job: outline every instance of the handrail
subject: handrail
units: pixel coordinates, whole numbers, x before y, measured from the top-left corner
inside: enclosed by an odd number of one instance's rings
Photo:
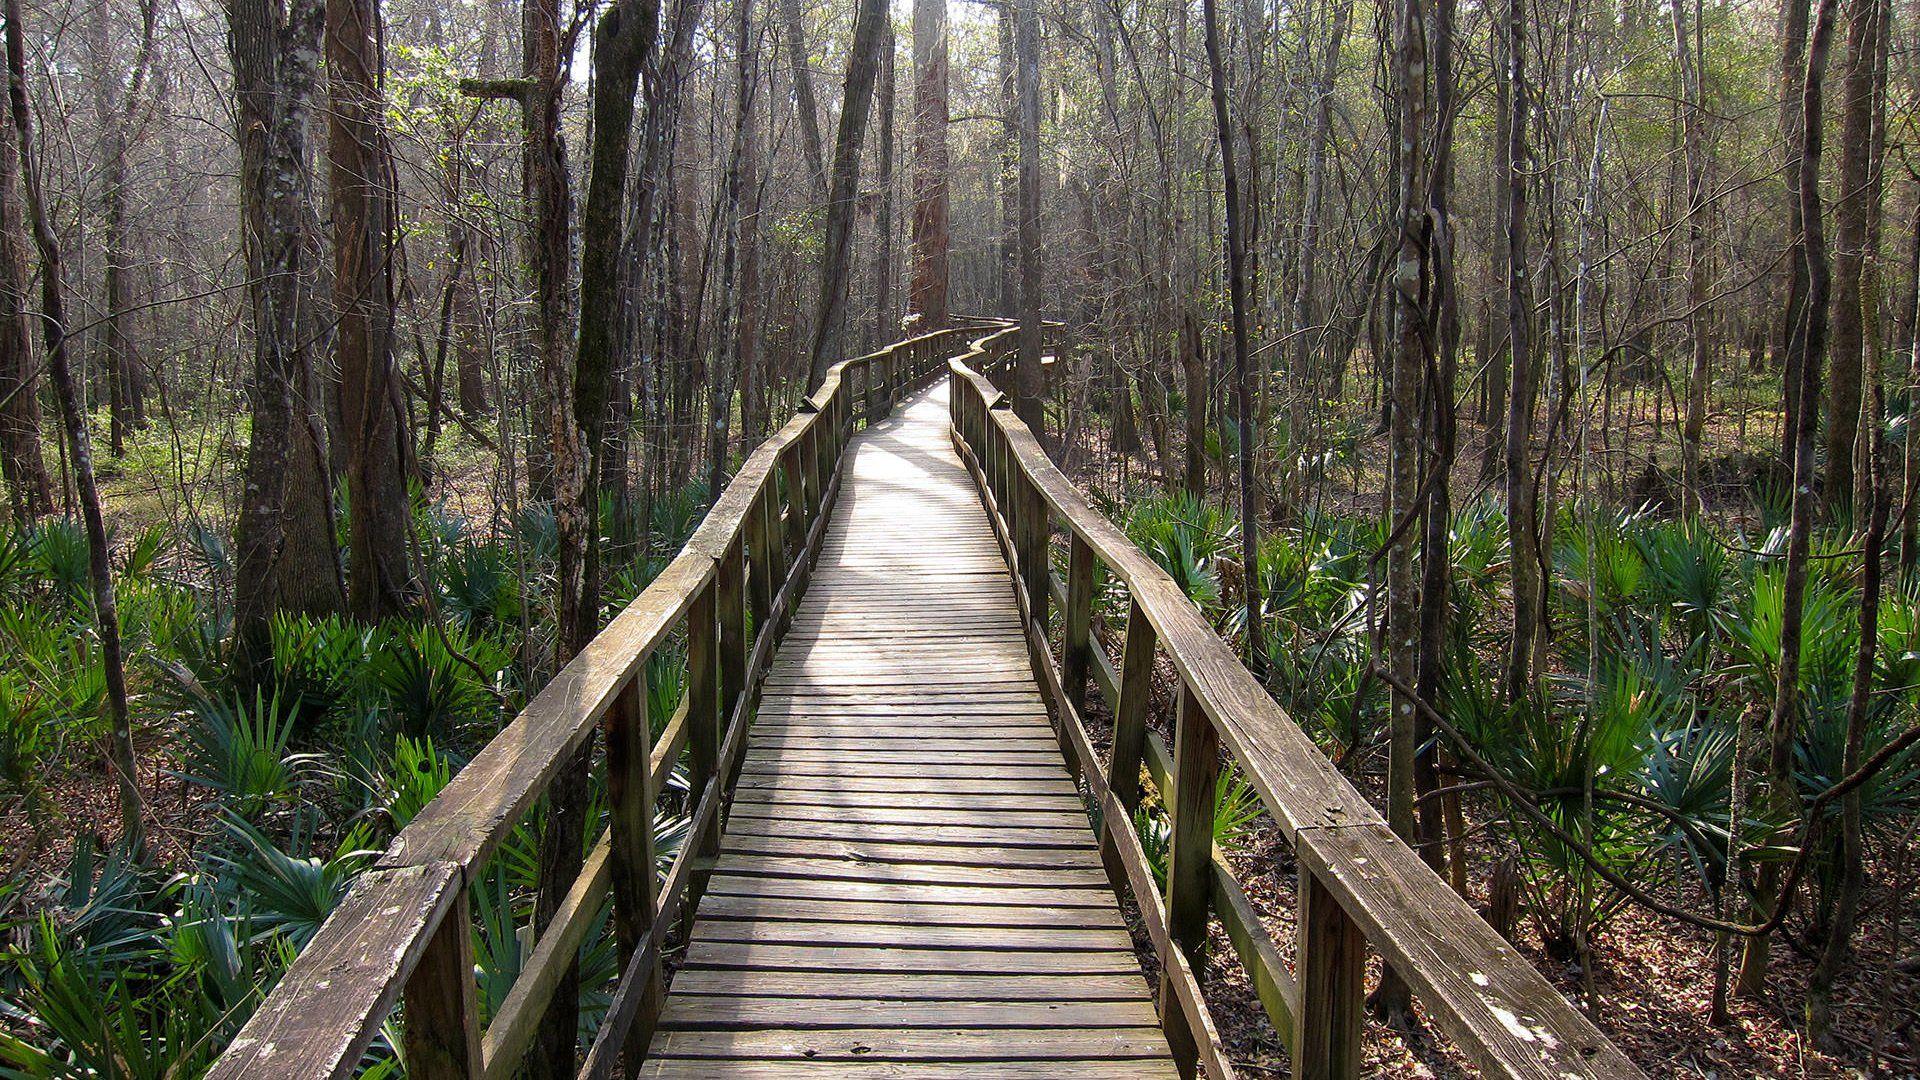
[[[622,1059],[633,1076],[663,997],[661,958],[670,934],[696,903],[719,842],[722,817],[760,681],[805,587],[841,482],[844,449],[858,421],[880,419],[908,391],[946,371],[945,360],[990,323],[970,319],[834,365],[791,420],[749,455],[681,552],[648,587],[552,679],[405,828],[338,906],[208,1073],[218,1080],[298,1080],[351,1077],[396,1002],[405,999],[404,1051],[414,1080],[475,1077],[502,1080],[516,1074],[559,982],[609,893],[623,971],[581,1076],[607,1077]],[[485,1030],[477,1014],[468,894],[486,861],[598,727],[604,731],[610,822]],[[687,676],[683,705],[653,746],[646,717],[646,661],[681,626],[686,638]],[[689,837],[662,878],[655,873],[653,820],[659,794],[684,755],[690,782]]]
[[[1407,846],[1253,677],[1172,579],[1085,501],[983,372],[1007,362],[1016,331],[1005,329],[980,337],[967,354],[950,361],[953,441],[977,483],[1014,576],[1030,649],[1057,718],[1061,746],[1099,808],[1101,852],[1116,887],[1133,893],[1161,964],[1161,1018],[1183,1073],[1202,1062],[1212,1077],[1232,1076],[1200,991],[1209,916],[1218,915],[1273,1024],[1292,1052],[1296,1077],[1354,1077],[1360,1074],[1365,949],[1369,944],[1409,984],[1439,1028],[1488,1074],[1515,1078],[1638,1077],[1639,1070]],[[1299,862],[1295,963],[1290,971],[1211,835],[1222,749],[1259,796]],[[1096,560],[1130,595],[1119,671],[1089,634]],[[1172,838],[1164,893],[1155,882],[1130,819],[1140,801],[1143,764],[1170,818]],[[1180,681],[1172,754],[1146,724],[1155,656],[1168,655]],[[1102,690],[1115,721],[1111,753],[1102,763],[1081,721],[1090,679]],[[1049,568],[1055,522],[1061,523],[1068,550],[1064,583]],[[1058,598],[1062,663],[1054,664],[1049,637],[1049,600]]]

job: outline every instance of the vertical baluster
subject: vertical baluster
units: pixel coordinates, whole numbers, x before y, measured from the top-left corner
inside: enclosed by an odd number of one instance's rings
[[[458,1080],[479,1075],[482,1065],[471,938],[472,933],[469,899],[465,889],[456,886],[456,896],[434,932],[404,988],[405,1017],[404,1044],[411,1076],[434,1080]]]
[[[717,583],[711,580],[701,587],[687,613],[686,675],[689,788],[692,806],[697,807],[719,779],[717,774],[720,737],[718,668],[716,652],[717,622],[716,601]],[[719,817],[717,812],[702,831],[688,838],[694,858],[710,858],[717,853],[720,836]],[[697,872],[692,877],[686,911],[691,915],[704,888],[705,875]]]
[[[815,520],[824,512],[825,497],[823,486],[827,473],[822,467],[823,447],[820,432],[820,424],[810,426],[802,457],[808,505],[807,524],[810,537]]]
[[[1131,600],[1125,628],[1119,687],[1114,719],[1113,747],[1108,770],[1108,783],[1117,800],[1130,811],[1138,804],[1141,790],[1140,775],[1143,758],[1157,641],[1157,635],[1137,598]],[[1110,823],[1117,827],[1126,827],[1126,823]]]
[[[1091,663],[1090,621],[1094,571],[1094,554],[1092,548],[1078,533],[1069,531],[1070,541],[1065,607],[1063,614],[1063,677],[1067,697],[1077,711],[1084,714]]]
[[[729,730],[739,701],[744,691],[746,674],[746,614],[744,590],[746,568],[742,538],[736,535],[716,569],[716,601],[719,629],[718,643],[720,675],[719,715],[723,734]]]
[[[1015,479],[1015,498],[1019,501],[1022,527],[1021,568],[1023,583],[1029,598],[1031,617],[1043,639],[1047,636],[1050,593],[1050,573],[1049,556],[1051,519],[1048,506],[1037,485],[1019,468],[1017,457],[1010,461]]]
[[[647,940],[657,914],[653,818],[656,795],[650,781],[651,740],[647,714],[647,669],[644,663],[619,693],[604,722],[606,743],[611,843],[613,916],[618,953],[622,971]],[[636,1075],[662,1001],[661,971],[657,962],[640,977],[647,979],[635,1021],[636,1029],[623,1036],[623,1053],[629,1075]]]
[[[781,470],[783,474],[786,506],[784,518],[786,551],[782,559],[783,566],[799,558],[805,542],[806,516],[803,474],[799,464],[799,440],[788,444],[781,454]]]
[[[1171,836],[1168,860],[1166,910],[1168,947],[1185,953],[1197,978],[1203,969],[1211,886],[1211,865],[1216,787],[1219,770],[1218,733],[1189,687],[1183,684],[1179,693],[1171,793],[1164,793],[1170,818]],[[1166,975],[1162,973],[1159,996],[1161,1011],[1177,1066],[1185,1077],[1193,1075],[1195,1056],[1194,1037]]]
[[[1365,950],[1364,936],[1303,856],[1298,872],[1297,968],[1301,1005],[1296,1023],[1294,1075],[1302,1080],[1352,1080],[1362,1074],[1361,1046]]]
[[[805,429],[798,441],[796,457],[798,468],[795,506],[799,509],[801,522],[801,548],[806,544],[806,538],[810,535],[817,502],[817,488],[818,482],[816,441],[818,425],[817,421]]]
[[[767,628],[769,614],[777,587],[772,571],[774,543],[769,505],[774,502],[776,487],[774,474],[770,472],[748,510],[743,524],[746,531],[747,542],[749,599],[753,637],[756,641]]]

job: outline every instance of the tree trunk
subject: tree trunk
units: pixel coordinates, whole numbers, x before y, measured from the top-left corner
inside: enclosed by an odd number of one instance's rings
[[[393,227],[392,170],[381,128],[384,104],[380,90],[379,15],[376,0],[327,0],[325,55],[331,105],[328,126],[329,197],[335,247],[336,356],[340,374],[349,508],[349,608],[369,623],[402,612],[410,606],[416,589],[406,553],[410,521],[405,468],[404,408],[392,354],[394,311],[390,254]]]
[[[146,79],[156,13],[152,0],[143,4],[144,26],[138,53],[124,84],[110,4],[92,4],[86,23],[88,46],[96,76],[90,79],[97,131],[101,185],[100,246],[104,264],[99,370],[106,376],[109,403],[109,454],[122,455],[128,434],[144,425],[144,398],[141,375],[128,328],[132,308],[128,192],[128,151],[134,117]]]
[[[1532,431],[1535,402],[1535,370],[1531,329],[1531,292],[1528,281],[1527,180],[1529,171],[1526,121],[1530,106],[1525,64],[1527,13],[1523,0],[1507,0],[1505,11],[1505,80],[1508,106],[1507,141],[1503,160],[1507,311],[1510,370],[1504,471],[1509,518],[1513,619],[1503,693],[1510,701],[1531,692],[1534,653],[1541,635],[1544,600],[1544,581],[1537,514],[1537,486],[1532,463]]]
[[[1213,115],[1221,158],[1224,200],[1224,230],[1238,428],[1238,484],[1240,499],[1240,533],[1247,663],[1257,675],[1265,673],[1264,625],[1260,590],[1258,549],[1259,495],[1254,468],[1258,432],[1253,417],[1253,386],[1247,325],[1247,268],[1246,237],[1241,228],[1241,199],[1237,167],[1238,148],[1228,106],[1226,66],[1222,54],[1216,0],[1204,0],[1205,40],[1209,63]]]
[[[997,57],[1001,116],[996,135],[997,163],[996,183],[999,209],[999,228],[995,279],[998,298],[998,314],[1004,318],[1013,318],[1019,310],[1018,283],[1018,227],[1020,212],[1018,185],[1019,102],[1017,88],[1013,0],[1005,0],[997,6],[996,26],[998,50]]]
[[[895,258],[893,246],[894,193],[895,181],[894,161],[896,89],[896,35],[889,20],[885,25],[881,54],[881,69],[876,105],[879,121],[877,164],[878,204],[875,225],[876,234],[874,335],[867,348],[875,350],[898,337],[902,321],[893,305],[893,274]]]
[[[1802,358],[1795,345],[1805,301],[1806,263],[1799,246],[1804,240],[1799,172],[1802,161],[1802,105],[1810,0],[1783,0],[1781,7],[1781,120],[1783,155],[1783,176],[1788,214],[1789,254],[1788,289],[1778,333],[1778,352],[1782,361],[1785,398],[1780,458],[1791,472],[1796,458],[1800,378],[1797,366]]]
[[[720,219],[725,233],[720,295],[732,299],[722,307],[721,350],[709,379],[710,468],[709,477],[709,503],[717,502],[725,484],[734,385],[740,380],[743,353],[738,317],[748,304],[736,297],[736,276],[744,236],[754,225],[741,214],[748,156],[754,152],[753,101],[758,78],[756,56],[752,41],[750,0],[739,0],[735,42],[736,89],[734,126],[721,198]],[[889,287],[890,253],[887,241],[889,215],[883,210],[881,224],[882,243],[881,274],[878,286],[880,321],[884,321]],[[889,29],[886,64],[888,71],[886,99],[891,97],[891,33]],[[891,139],[883,137],[883,170],[888,145]],[[883,101],[883,115],[890,112],[891,100]]]
[[[1688,266],[1687,320],[1691,351],[1685,420],[1682,429],[1682,487],[1687,508],[1697,512],[1704,509],[1700,472],[1702,446],[1708,406],[1710,355],[1708,336],[1711,323],[1708,304],[1709,274],[1708,225],[1706,221],[1706,154],[1702,112],[1704,105],[1698,56],[1700,0],[1696,0],[1696,31],[1689,32],[1685,0],[1673,0],[1670,5],[1675,61],[1682,81]]]
[[[1205,436],[1207,416],[1208,390],[1207,369],[1198,318],[1190,309],[1183,309],[1178,330],[1179,358],[1183,376],[1184,418],[1184,468],[1182,484],[1186,491],[1197,498],[1204,496],[1206,483]]]
[[[1037,0],[1015,0],[1015,39],[1019,134],[1018,217],[1020,308],[1019,348],[1015,374],[1014,411],[1044,443],[1045,434],[1042,305],[1040,206],[1039,114],[1040,110],[1039,27]]]
[[[1821,492],[1828,507],[1845,508],[1853,499],[1855,444],[1859,432],[1866,317],[1862,303],[1862,276],[1867,258],[1869,202],[1875,192],[1869,173],[1876,167],[1871,154],[1875,71],[1878,57],[1878,25],[1883,0],[1849,0],[1847,16],[1847,48],[1838,109],[1840,114],[1839,177],[1834,204],[1831,329],[1828,381],[1828,412],[1825,434],[1826,470]]]
[[[1385,508],[1389,531],[1386,566],[1385,661],[1402,685],[1413,685],[1420,629],[1413,560],[1420,511],[1418,443],[1422,376],[1429,326],[1425,308],[1427,243],[1426,159],[1427,115],[1427,31],[1424,0],[1400,0],[1395,6],[1392,67],[1396,116],[1397,239],[1392,276],[1394,333],[1389,374],[1388,453]],[[1418,750],[1414,704],[1398,690],[1392,695],[1388,752],[1388,822],[1394,833],[1409,844],[1417,843],[1415,761]],[[1376,993],[1375,1005],[1392,1019],[1401,1020],[1410,1008],[1410,991],[1404,980],[1389,970]]]
[[[9,103],[0,95],[0,202],[0,471],[6,480],[11,511],[16,521],[28,521],[53,512],[53,487],[46,468],[41,436],[40,368],[33,354],[28,309],[29,276],[25,215],[20,200],[19,152]]]
[[[1799,410],[1795,418],[1792,501],[1784,576],[1779,665],[1768,725],[1768,809],[1777,821],[1797,818],[1801,806],[1794,780],[1794,750],[1800,710],[1799,669],[1811,532],[1817,511],[1813,486],[1821,364],[1825,360],[1831,263],[1824,231],[1819,187],[1823,121],[1822,86],[1838,0],[1820,0],[1808,46],[1800,116],[1800,248],[1806,279],[1805,318],[1789,349],[1797,356]],[[1770,937],[1748,937],[1736,986],[1742,996],[1757,997],[1764,993]],[[1755,906],[1762,919],[1791,898],[1779,895],[1780,867],[1775,860],[1762,861],[1755,885]]]
[[[915,76],[914,123],[914,204],[912,224],[912,276],[908,306],[914,334],[944,328],[948,317],[950,229],[948,187],[949,77],[946,0],[915,0],[913,7],[913,57]]]
[[[801,135],[800,141],[816,197],[826,199],[829,195],[819,111],[812,80],[811,55],[808,49],[800,0],[780,0],[779,10],[783,47],[787,53],[793,87],[794,102]]]
[[[61,411],[89,550],[89,581],[103,669],[110,728],[108,763],[116,777],[121,817],[121,842],[138,861],[146,855],[144,809],[131,734],[120,629],[107,535],[92,460],[92,446],[69,358],[62,257],[40,187],[26,84],[25,44],[19,0],[4,0],[5,42],[9,98],[27,212],[41,261],[42,324],[47,365]]]
[[[826,224],[820,288],[808,381],[809,392],[818,388],[830,366],[843,356],[850,241],[864,137],[870,114],[887,9],[884,0],[859,0],[845,81],[843,101],[835,144],[832,181]]]
[[[303,525],[289,522],[287,493],[293,481],[310,479],[295,468],[295,440],[312,445],[304,402],[310,356],[308,342],[316,312],[306,222],[311,189],[308,168],[307,123],[318,78],[324,11],[322,0],[306,0],[284,8],[273,0],[229,0],[227,11],[236,100],[236,133],[241,153],[241,205],[254,335],[250,397],[252,418],[235,539],[235,621],[232,648],[233,667],[243,680],[256,681],[271,655],[270,619],[281,607],[281,560],[290,530],[300,532]],[[335,573],[326,583],[338,594],[337,560]]]

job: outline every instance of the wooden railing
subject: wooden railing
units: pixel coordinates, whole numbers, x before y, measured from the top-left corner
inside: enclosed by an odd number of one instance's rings
[[[860,417],[881,418],[905,392],[946,372],[946,360],[981,333],[982,319],[926,335],[835,365],[791,422],[751,453],[678,557],[526,706],[397,837],[372,870],[362,875],[213,1068],[211,1077],[268,1080],[351,1077],[397,1002],[404,1002],[403,1049],[414,1080],[514,1077],[552,998],[610,892],[622,971],[581,1075],[606,1078],[625,1057],[629,1074],[645,1049],[662,999],[662,951],[697,901],[720,836],[725,806],[758,685],[808,579],[841,479],[842,452]],[[484,1031],[478,1021],[468,892],[488,859],[599,727],[603,731],[609,806],[608,825]],[[683,703],[655,743],[646,717],[648,659],[682,628],[687,665]],[[689,836],[663,876],[656,874],[653,820],[668,775],[684,758],[689,780]]]
[[[1157,999],[1169,1042],[1184,1073],[1201,1063],[1215,1080],[1232,1075],[1200,989],[1210,917],[1218,918],[1302,1078],[1357,1077],[1362,1067],[1363,980],[1368,945],[1410,985],[1432,1021],[1489,1075],[1536,1078],[1640,1076],[1640,1072],[1410,849],[1258,683],[1169,576],[1082,498],[984,373],[1003,368],[1012,356],[1017,330],[985,335],[950,365],[954,442],[977,482],[1010,566],[1044,694],[1051,698],[1063,751],[1099,809],[1101,851],[1116,888],[1133,893],[1162,971]],[[1290,969],[1213,836],[1215,785],[1225,759],[1249,781],[1298,860],[1297,915]],[[1090,633],[1096,561],[1127,591],[1129,608],[1118,671]],[[1171,823],[1165,891],[1157,885],[1131,818],[1140,802],[1143,764]],[[1179,678],[1172,753],[1146,723],[1156,655],[1167,655]],[[1113,716],[1112,751],[1102,762],[1082,722],[1089,682],[1099,687]],[[1067,549],[1064,581],[1049,566],[1056,525]],[[1050,625],[1060,633],[1061,663],[1052,660]],[[1050,622],[1050,600],[1062,617]]]

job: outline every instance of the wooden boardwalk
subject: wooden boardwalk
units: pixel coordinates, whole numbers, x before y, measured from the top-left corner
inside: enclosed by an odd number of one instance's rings
[[[1158,1016],[1100,860],[1084,804],[1067,771],[1030,665],[1008,572],[973,484],[951,445],[945,380],[857,438],[812,581],[766,679],[720,851],[643,1069],[646,1077],[1156,1078],[1175,1076]]]

